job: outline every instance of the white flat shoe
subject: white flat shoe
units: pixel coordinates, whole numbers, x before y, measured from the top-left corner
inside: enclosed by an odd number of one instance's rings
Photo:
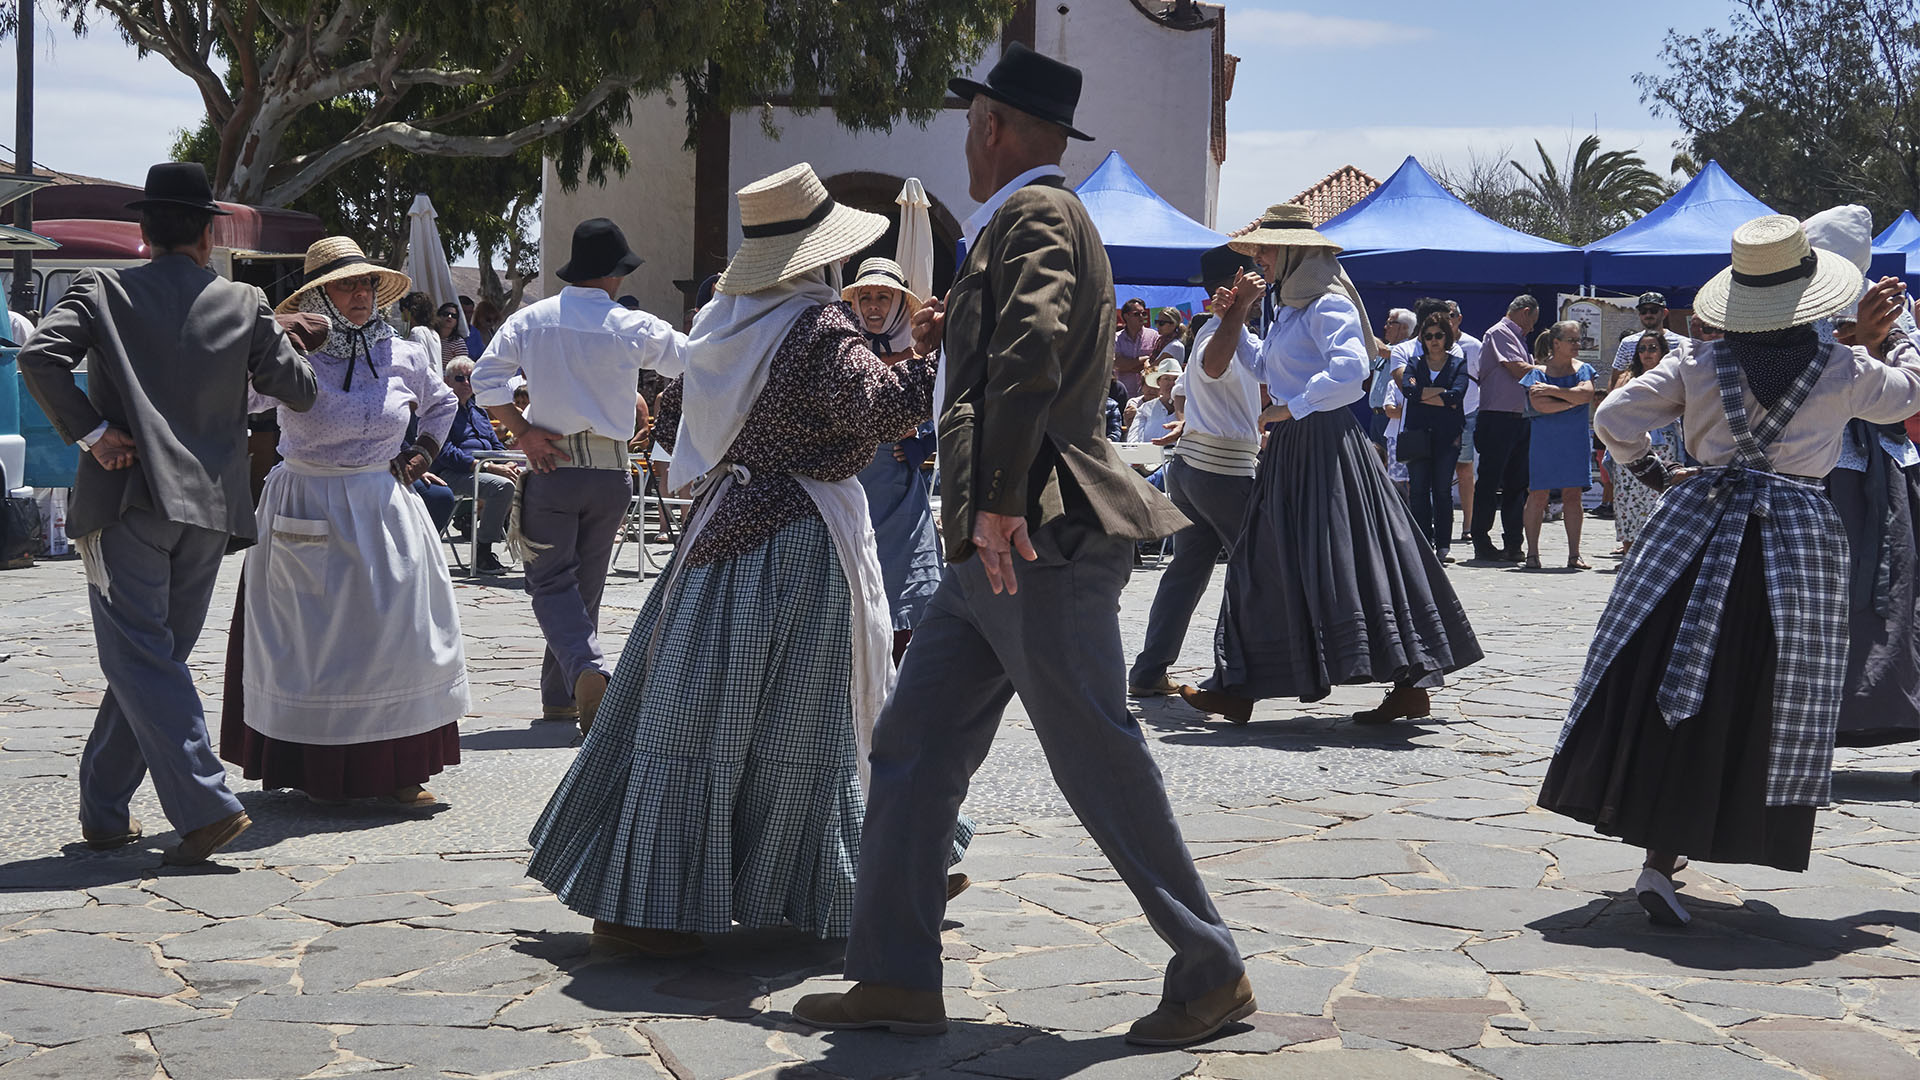
[[[1676,927],[1684,927],[1690,922],[1691,916],[1681,904],[1670,880],[1656,869],[1643,867],[1635,885],[1636,897],[1652,922],[1658,925]]]

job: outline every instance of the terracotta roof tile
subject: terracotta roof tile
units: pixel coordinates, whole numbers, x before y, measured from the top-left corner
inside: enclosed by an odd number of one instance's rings
[[[1322,224],[1348,209],[1380,186],[1380,182],[1352,165],[1345,165],[1288,201],[1307,208],[1315,224]]]

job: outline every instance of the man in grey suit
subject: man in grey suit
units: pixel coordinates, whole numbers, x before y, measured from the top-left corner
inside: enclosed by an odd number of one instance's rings
[[[18,357],[26,385],[62,437],[83,447],[68,523],[85,564],[100,663],[108,685],[80,764],[82,835],[96,849],[132,843],[143,835],[128,806],[144,775],[151,774],[162,807],[183,840],[164,857],[175,866],[201,862],[250,825],[210,744],[201,703],[186,663],[204,621],[222,556],[251,543],[257,534],[248,484],[247,385],[299,412],[311,407],[318,391],[313,371],[291,344],[258,289],[221,278],[207,267],[212,251],[212,217],[220,213],[201,165],[167,162],[150,169],[144,198],[134,203],[152,260],[142,267],[85,271],[45,317]],[[86,361],[89,386],[81,392],[72,373]]]
[[[1176,531],[1186,519],[1121,461],[1103,436],[1102,404],[1111,376],[1114,293],[1110,267],[1097,231],[1058,168],[1071,128],[1082,80],[1079,70],[1014,44],[982,83],[955,79],[953,92],[970,99],[966,153],[972,197],[983,204],[968,223],[972,249],[947,299],[916,318],[916,352],[945,342],[939,433],[947,571],[903,660],[898,684],[872,736],[871,781],[844,973],[859,984],[846,993],[808,996],[794,1006],[794,1019],[813,1026],[933,1034],[944,1030],[940,936],[947,858],[961,802],[1013,694],[1021,696],[1062,792],[1173,951],[1159,1008],[1132,1026],[1129,1042],[1176,1046],[1201,1040],[1256,1009],[1242,961],[1190,858],[1143,736],[1126,708],[1118,606],[1135,542]]]

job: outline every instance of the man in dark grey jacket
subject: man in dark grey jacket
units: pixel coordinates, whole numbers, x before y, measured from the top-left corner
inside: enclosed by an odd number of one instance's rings
[[[49,312],[18,357],[25,384],[62,437],[83,447],[68,522],[85,565],[101,667],[108,685],[80,764],[82,835],[96,849],[133,843],[143,834],[128,805],[143,776],[150,772],[162,807],[183,840],[165,859],[177,865],[201,862],[251,824],[225,782],[225,771],[211,747],[201,703],[186,662],[203,624],[222,555],[250,544],[257,535],[248,484],[247,385],[299,412],[312,407],[317,391],[313,370],[289,342],[260,291],[211,272],[212,217],[219,213],[201,165],[166,162],[150,170],[144,199],[135,202],[152,260],[142,267],[85,272]],[[88,387],[79,390],[72,373],[85,361]]]

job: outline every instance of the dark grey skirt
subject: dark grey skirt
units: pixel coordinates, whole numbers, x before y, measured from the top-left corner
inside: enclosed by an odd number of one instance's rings
[[[1231,553],[1216,643],[1216,672],[1206,687],[1256,699],[1290,697],[1312,702],[1326,696],[1334,685],[1382,683],[1423,687],[1441,686],[1444,674],[1476,662],[1484,655],[1443,568],[1348,409],[1335,409],[1279,424],[1267,440],[1239,541]]]
[[[1838,727],[1837,746],[1864,747],[1920,740],[1920,586],[1916,534],[1920,532],[1920,465],[1903,469],[1894,466],[1874,440],[1867,451],[1874,458],[1868,472],[1835,469],[1826,480],[1830,499],[1846,530],[1850,549],[1850,639],[1845,692]]]

